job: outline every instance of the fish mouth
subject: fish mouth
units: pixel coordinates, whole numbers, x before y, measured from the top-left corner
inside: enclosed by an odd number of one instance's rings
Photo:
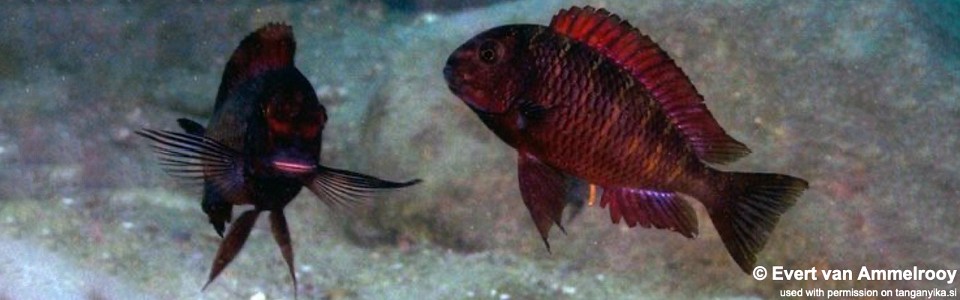
[[[272,162],[273,167],[282,172],[293,174],[303,174],[313,172],[316,168],[316,164],[312,164],[299,161],[287,160],[276,160]]]
[[[478,105],[471,95],[470,87],[463,84],[463,79],[455,75],[454,67],[449,63],[444,67],[443,71],[449,90],[463,102],[472,110],[479,113],[489,113],[484,109]]]
[[[443,73],[444,77],[448,83],[448,84],[451,83],[452,79],[454,79],[454,66],[453,68],[452,63],[449,62],[447,63],[446,63],[443,69]]]
[[[458,74],[457,69],[458,65],[456,56],[452,55],[448,60],[443,69],[443,74],[448,87],[450,91],[464,102],[470,109],[479,114],[490,115],[502,114],[504,111],[496,111],[477,103],[483,103],[477,101],[478,97],[483,99],[482,92],[475,89],[472,85],[468,83],[470,76],[466,74]]]
[[[457,76],[456,76],[454,67],[452,63],[448,62],[443,69],[444,78],[450,91],[454,94],[458,96],[462,95],[460,87],[463,85],[463,80]]]

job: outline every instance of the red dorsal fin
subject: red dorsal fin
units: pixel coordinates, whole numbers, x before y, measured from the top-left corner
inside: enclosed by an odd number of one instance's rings
[[[241,83],[265,72],[293,66],[293,60],[296,47],[292,27],[288,25],[276,23],[271,23],[260,28],[243,39],[232,55],[224,71],[217,103],[218,107],[222,97],[226,97],[226,92]]]
[[[552,18],[550,27],[559,33],[593,48],[626,69],[645,89],[652,98],[659,102],[673,124],[680,129],[691,147],[703,161],[714,163],[725,163],[733,161],[750,153],[748,148],[728,135],[716,121],[703,102],[703,96],[699,94],[689,79],[667,54],[655,42],[625,21],[604,9],[572,7],[568,10],[562,10]]]

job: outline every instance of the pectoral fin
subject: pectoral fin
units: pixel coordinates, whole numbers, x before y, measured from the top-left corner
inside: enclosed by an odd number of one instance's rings
[[[566,203],[565,195],[567,191],[566,180],[560,172],[542,162],[530,153],[519,152],[518,172],[520,189],[522,197],[548,251],[550,251],[550,245],[548,241],[549,231],[554,223],[562,230],[566,232],[561,223],[563,211]]]
[[[416,179],[404,182],[396,182],[384,180],[371,176],[349,171],[330,168],[322,166],[318,166],[315,175],[308,178],[304,184],[310,190],[322,201],[329,206],[337,208],[346,208],[350,209],[363,204],[372,197],[372,194],[377,191],[391,189],[406,187],[419,183],[421,179]]]
[[[191,179],[203,179],[208,182],[212,182],[229,202],[235,204],[246,204],[250,203],[242,191],[244,182],[243,171],[243,161],[238,152],[219,142],[205,136],[178,132],[143,129],[135,133],[154,142],[154,151],[158,156],[165,171],[176,177]]]

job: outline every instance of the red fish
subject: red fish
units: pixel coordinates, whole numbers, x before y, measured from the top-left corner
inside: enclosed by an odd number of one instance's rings
[[[321,138],[327,117],[324,107],[320,104],[312,86],[294,65],[295,43],[291,26],[279,24],[269,24],[248,35],[234,52],[226,66],[214,107],[214,112],[206,128],[191,120],[179,119],[178,123],[186,133],[143,129],[138,134],[155,142],[154,147],[167,171],[174,175],[204,180],[204,192],[201,206],[218,234],[222,237],[226,222],[231,222],[233,205],[252,205],[253,209],[243,212],[231,226],[216,255],[205,289],[233,259],[243,246],[259,214],[268,210],[272,231],[292,278],[296,294],[296,277],[294,273],[292,244],[283,209],[305,186],[328,205],[352,207],[358,204],[376,190],[399,188],[419,183],[419,179],[403,182],[392,182],[353,172],[326,167],[320,164]]]
[[[750,153],[747,147],[726,134],[708,110],[701,96],[684,73],[658,45],[627,22],[603,9],[573,7],[554,16],[549,27],[536,25],[504,25],[480,33],[456,49],[447,59],[444,75],[450,90],[472,109],[492,132],[519,152],[519,184],[523,200],[548,250],[548,232],[554,223],[562,230],[561,219],[569,187],[564,178],[571,176],[602,188],[601,207],[609,207],[612,223],[624,220],[629,227],[640,226],[673,230],[689,238],[698,234],[698,221],[693,208],[680,194],[695,199],[705,206],[728,251],[741,269],[748,273],[756,263],[756,254],[763,248],[780,217],[809,185],[806,181],[789,175],[719,171],[707,164],[725,164]]]

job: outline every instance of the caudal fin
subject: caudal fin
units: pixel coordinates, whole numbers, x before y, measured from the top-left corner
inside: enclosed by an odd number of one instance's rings
[[[708,211],[713,223],[729,253],[744,272],[751,272],[756,262],[756,254],[762,250],[782,214],[796,203],[797,199],[809,185],[805,180],[787,175],[756,173],[724,173],[726,185],[718,188],[719,192]]]

